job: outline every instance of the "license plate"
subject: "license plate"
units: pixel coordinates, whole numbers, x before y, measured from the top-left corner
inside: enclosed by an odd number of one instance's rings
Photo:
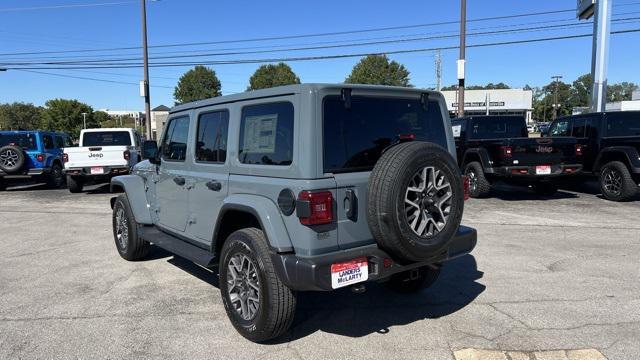
[[[92,174],[104,174],[104,168],[102,167],[91,167],[90,172]]]
[[[536,166],[536,174],[539,175],[550,175],[551,173],[551,166],[547,165],[542,165],[544,166]]]
[[[331,272],[332,288],[336,289],[368,280],[368,262],[366,257],[359,258],[344,262],[331,264]]]

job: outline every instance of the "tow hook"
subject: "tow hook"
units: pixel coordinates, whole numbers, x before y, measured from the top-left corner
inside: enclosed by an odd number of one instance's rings
[[[364,284],[357,284],[352,286],[351,287],[351,291],[356,294],[361,294],[365,292],[366,292],[366,288]]]
[[[419,278],[420,277],[420,273],[419,268],[414,268],[409,271],[408,278],[407,280],[414,280]]]

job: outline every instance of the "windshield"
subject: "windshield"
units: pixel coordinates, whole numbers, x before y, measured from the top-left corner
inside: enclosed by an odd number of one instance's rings
[[[131,146],[131,138],[129,132],[125,131],[106,131],[104,132],[88,132],[84,133],[83,138],[82,145],[85,147],[112,146]]]
[[[37,145],[35,134],[0,134],[0,147],[11,145],[18,146],[24,149],[29,150],[36,150],[37,148],[36,143]]]
[[[324,172],[370,171],[382,154],[383,150],[402,139],[410,139],[418,141],[431,141],[447,149],[447,141],[441,109],[437,101],[430,101],[426,111],[418,99],[378,98],[359,96],[353,96],[351,100],[351,108],[346,108],[338,96],[328,96],[324,100]]]

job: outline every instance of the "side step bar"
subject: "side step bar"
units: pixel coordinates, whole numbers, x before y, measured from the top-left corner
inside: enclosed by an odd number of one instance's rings
[[[212,268],[215,264],[214,260],[215,256],[210,252],[180,239],[177,237],[162,231],[153,226],[147,226],[138,228],[138,236],[147,241],[165,250],[181,257],[189,260],[201,266],[208,268]]]

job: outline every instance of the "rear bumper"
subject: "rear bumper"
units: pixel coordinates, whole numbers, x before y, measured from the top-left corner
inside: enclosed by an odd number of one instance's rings
[[[582,173],[583,165],[579,164],[563,164],[559,165],[551,165],[551,174],[536,174],[536,166],[509,166],[493,168],[492,173],[497,176],[517,178],[520,179],[533,181],[579,174]]]
[[[364,257],[368,258],[369,268],[368,281],[375,281],[383,279],[397,273],[424,266],[444,262],[470,253],[474,248],[477,242],[477,230],[464,226],[460,226],[459,230],[447,249],[430,259],[423,262],[401,265],[395,262],[388,266],[384,266],[385,259],[389,260],[393,258],[375,244],[331,253],[313,257],[299,257],[294,254],[280,254],[272,253],[271,258],[278,276],[285,285],[293,290],[302,291],[327,291],[332,290],[330,269],[333,263]]]
[[[103,168],[103,174],[91,174],[91,167],[87,167],[69,168],[64,169],[64,174],[68,175],[80,177],[101,178],[104,178],[121,175],[125,175],[130,173],[130,168],[126,166],[98,166]]]

